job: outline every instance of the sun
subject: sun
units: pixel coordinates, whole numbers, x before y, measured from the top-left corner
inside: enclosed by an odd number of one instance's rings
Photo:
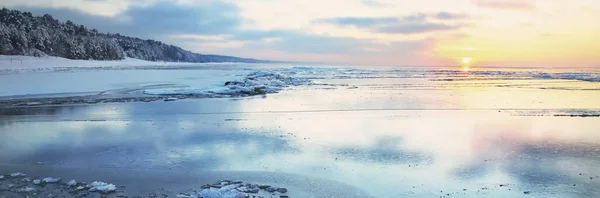
[[[462,57],[460,60],[462,68],[462,71],[466,72],[470,71],[470,68],[473,61],[473,58],[469,57]]]
[[[471,63],[473,59],[470,57],[462,57],[461,60],[462,63],[465,64],[470,64]]]

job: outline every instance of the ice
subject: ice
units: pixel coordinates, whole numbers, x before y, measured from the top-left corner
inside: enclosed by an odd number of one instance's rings
[[[175,197],[182,198],[197,198],[197,196],[192,196],[194,195],[179,193],[181,194],[179,194]]]
[[[574,73],[570,72],[566,73],[549,73],[539,72],[541,73],[536,73],[532,74],[532,76],[537,78],[544,79],[555,79],[572,80],[576,80],[594,82],[600,82],[600,74],[598,73]]]
[[[14,172],[16,173],[11,173],[10,176],[13,177],[23,177],[27,175],[20,172]]]
[[[517,68],[511,69],[489,68],[479,68],[475,71],[465,72],[456,69],[446,68],[387,68],[383,69],[379,68],[370,68],[366,69],[352,68],[338,68],[316,67],[294,67],[277,70],[283,73],[292,75],[298,77],[304,77],[310,79],[355,79],[378,78],[427,78],[434,81],[450,81],[473,80],[523,80],[546,79],[574,80],[594,82],[600,82],[600,71],[591,69],[587,70],[567,71],[547,69],[523,69]]]
[[[5,178],[5,176],[4,175],[0,175],[0,180],[6,179]]]
[[[60,178],[57,178],[47,177],[43,179],[42,178],[42,182],[47,183],[56,183],[60,181]]]
[[[72,180],[66,183],[68,185],[66,186],[72,187],[76,185],[77,185],[77,184],[76,180]]]
[[[256,95],[270,93],[276,93],[289,86],[297,86],[310,83],[310,80],[303,78],[297,78],[285,75],[275,71],[263,70],[265,71],[256,71],[249,74],[242,79],[226,81],[223,85],[213,87],[203,88],[165,89],[156,89],[146,90],[142,93],[152,95],[198,95],[206,97],[217,97],[221,95],[226,96],[251,95]]]
[[[16,190],[19,192],[33,192],[38,191],[34,188],[32,187],[25,187],[20,189]]]
[[[116,190],[116,186],[112,184],[107,183],[98,181],[95,181],[90,184],[91,188],[88,190],[91,192],[100,192],[105,193],[112,192]]]
[[[179,99],[177,98],[170,97],[165,99],[163,100],[165,101],[175,101]]]
[[[244,76],[250,71],[210,70],[108,70],[65,72],[54,72],[46,73],[36,72],[9,74],[3,75],[0,79],[0,84],[9,85],[14,86],[0,86],[0,97],[5,97],[13,96],[13,98],[28,97],[45,97],[49,95],[53,97],[84,95],[100,95],[104,96],[109,95],[136,94],[140,93],[144,90],[163,89],[179,89],[184,87],[203,88],[212,88],[220,86],[225,82],[239,77],[233,76],[239,74]]]
[[[34,179],[33,182],[33,184],[37,185],[41,184],[41,180],[39,179]]]
[[[198,195],[203,198],[243,198],[245,197],[244,193],[242,193],[235,189],[240,185],[229,185],[223,187],[219,189],[215,188],[205,189],[201,191]]]

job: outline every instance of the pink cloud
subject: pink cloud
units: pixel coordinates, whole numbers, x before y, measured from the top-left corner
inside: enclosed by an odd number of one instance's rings
[[[497,9],[514,10],[532,10],[536,7],[535,6],[529,2],[525,1],[513,1],[515,0],[508,1],[504,0],[504,1],[481,0],[478,0],[477,2],[476,0],[476,5],[481,7]]]

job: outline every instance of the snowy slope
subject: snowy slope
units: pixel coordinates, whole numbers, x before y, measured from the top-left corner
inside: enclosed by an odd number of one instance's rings
[[[51,71],[81,68],[97,68],[101,69],[120,68],[142,66],[162,66],[185,65],[203,65],[218,64],[216,63],[186,63],[164,62],[155,62],[129,58],[122,60],[101,61],[89,60],[73,60],[64,58],[48,56],[43,57],[21,56],[0,55],[0,73],[26,72],[29,71]]]

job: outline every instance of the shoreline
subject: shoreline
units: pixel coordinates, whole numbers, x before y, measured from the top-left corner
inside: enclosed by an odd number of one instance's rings
[[[195,190],[200,191],[202,185],[209,184],[222,180],[239,180],[250,183],[274,185],[287,188],[289,191],[281,195],[286,195],[290,197],[346,197],[350,198],[355,197],[371,197],[362,190],[334,181],[291,174],[287,173],[269,172],[243,171],[175,170],[145,169],[101,168],[95,168],[91,169],[53,166],[39,165],[16,165],[0,164],[0,174],[9,174],[15,172],[25,173],[29,177],[41,178],[48,177],[56,177],[63,178],[63,181],[75,180],[90,183],[94,181],[102,181],[113,184],[118,187],[117,192],[121,191],[129,197],[140,196],[146,197],[153,194],[163,194],[169,197],[176,197],[181,193],[187,193]],[[115,197],[118,193],[105,194],[110,197]],[[260,193],[264,195],[265,191]],[[280,196],[278,192],[277,197]]]

